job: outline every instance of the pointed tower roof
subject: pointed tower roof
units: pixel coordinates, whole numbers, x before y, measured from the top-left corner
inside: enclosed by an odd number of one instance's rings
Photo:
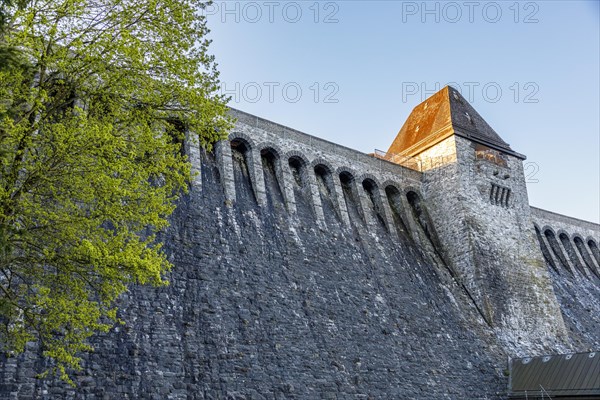
[[[479,114],[457,90],[450,86],[446,86],[414,108],[395,139],[388,150],[388,154],[399,154],[412,157],[431,147],[452,135],[456,135],[525,160],[525,156],[513,151],[510,147]]]

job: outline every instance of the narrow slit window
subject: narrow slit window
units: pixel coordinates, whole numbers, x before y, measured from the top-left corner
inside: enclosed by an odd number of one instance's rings
[[[489,199],[490,203],[494,205],[498,205],[503,207],[508,208],[510,203],[509,202],[511,194],[511,189],[504,187],[491,183],[489,194]]]

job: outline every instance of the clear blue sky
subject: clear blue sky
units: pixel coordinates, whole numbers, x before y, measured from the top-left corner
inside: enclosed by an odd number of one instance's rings
[[[447,83],[453,83],[497,132],[516,151],[527,155],[526,168],[530,203],[541,208],[596,222],[600,221],[600,9],[598,1],[497,1],[424,2],[420,1],[256,1],[217,1],[207,12],[213,53],[219,65],[223,89],[232,96],[231,106],[294,128],[361,151],[386,150],[414,106]]]

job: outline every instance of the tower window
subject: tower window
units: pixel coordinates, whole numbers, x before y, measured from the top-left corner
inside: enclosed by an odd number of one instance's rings
[[[491,183],[491,186],[489,194],[489,199],[491,204],[497,205],[508,208],[510,203],[511,195],[511,189]]]

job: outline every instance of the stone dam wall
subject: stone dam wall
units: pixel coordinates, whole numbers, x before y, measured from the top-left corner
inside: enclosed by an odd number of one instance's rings
[[[82,371],[74,373],[75,388],[51,379],[37,379],[35,374],[45,367],[35,346],[16,358],[0,358],[0,399],[479,399],[506,399],[508,358],[519,355],[600,349],[600,279],[589,266],[598,266],[592,243],[598,244],[599,227],[531,208],[541,247],[530,251],[543,252],[554,295],[569,335],[555,349],[522,340],[519,354],[501,340],[480,311],[467,287],[458,280],[446,263],[428,209],[432,208],[423,174],[234,110],[238,122],[228,141],[219,143],[211,154],[189,145],[187,149],[197,174],[189,194],[182,198],[161,241],[174,267],[168,278],[171,285],[162,288],[134,287],[120,301],[121,317],[126,323],[94,338],[95,351],[84,356]],[[549,228],[559,242],[563,230],[573,244],[560,255],[543,238]],[[578,237],[586,244],[587,257],[579,252]]]
[[[600,234],[598,224],[592,223],[531,207],[534,226],[540,247],[552,279],[554,290],[561,308],[562,315],[571,337],[577,348],[583,351],[598,351],[600,347],[600,255],[598,248]]]

